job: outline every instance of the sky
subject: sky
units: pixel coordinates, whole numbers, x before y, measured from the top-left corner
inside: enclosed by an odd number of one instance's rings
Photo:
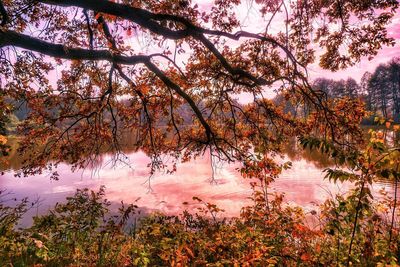
[[[379,51],[378,55],[371,60],[365,58],[358,63],[354,66],[341,71],[333,72],[321,69],[317,63],[309,67],[309,70],[311,78],[319,77],[323,76],[325,77],[327,76],[332,79],[345,79],[349,77],[354,79],[359,83],[365,71],[373,72],[379,64],[386,63],[395,57],[400,57],[400,10],[398,10],[396,15],[393,19],[391,24],[387,27],[389,36],[395,39],[396,43],[394,47],[389,47],[385,46]]]
[[[318,62],[309,66],[309,73],[311,80],[320,77],[327,77],[333,79],[346,79],[350,77],[354,79],[358,82],[360,82],[361,78],[366,71],[373,72],[374,70],[379,64],[388,62],[392,58],[400,55],[400,8],[388,28],[388,34],[396,40],[396,43],[394,47],[383,47],[381,51],[371,60],[365,58],[351,67],[341,71],[333,72],[321,69],[318,64]],[[262,18],[255,5],[253,0],[242,0],[242,2],[235,10],[236,13],[244,26],[243,29],[254,33],[262,32],[265,26],[265,22]],[[195,0],[194,2],[198,4],[200,9],[209,10],[209,7],[213,5],[214,0]],[[281,31],[283,26],[283,18],[277,18],[275,24],[272,25],[271,30],[272,32],[277,31]]]
[[[336,80],[352,78],[359,82],[366,71],[373,72],[378,65],[382,63],[386,63],[394,57],[400,56],[400,8],[388,27],[388,34],[396,40],[395,47],[383,47],[375,57],[371,60],[364,58],[353,66],[346,69],[335,72],[323,69],[319,66],[318,61],[308,66],[308,73],[311,81],[317,78],[322,77]],[[265,31],[266,21],[261,15],[259,11],[259,6],[256,5],[254,0],[242,0],[240,4],[233,10],[241,23],[241,30],[245,30],[254,33],[261,33]],[[155,44],[154,47],[145,40],[139,40],[133,36],[130,41],[132,42],[132,47],[140,47],[141,52],[153,53],[158,52],[159,49]],[[283,15],[276,15],[274,21],[270,26],[269,30],[272,34],[280,32],[285,28]],[[215,0],[193,0],[192,5],[198,4],[199,11],[211,12],[211,8],[214,4]],[[245,104],[251,102],[253,98],[252,94],[242,93],[236,97],[240,103]],[[276,94],[275,90],[269,88],[264,92],[264,96],[268,98],[274,98]],[[186,54],[180,54],[177,63],[182,62],[186,62],[190,53]],[[240,45],[240,41],[227,40],[227,44],[235,47]],[[175,45],[171,41],[170,45]]]
[[[396,40],[396,43],[394,47],[383,47],[375,57],[371,60],[364,58],[354,66],[346,69],[335,72],[324,70],[319,67],[318,62],[316,62],[308,67],[308,72],[310,76],[311,80],[321,77],[325,77],[337,80],[340,79],[346,79],[350,77],[360,83],[361,78],[366,71],[373,72],[374,70],[379,64],[387,62],[394,57],[400,57],[400,9],[398,9],[397,13],[388,27],[388,34]],[[241,23],[242,27],[241,29],[254,33],[259,33],[264,32],[266,21],[262,17],[259,11],[259,6],[255,5],[255,0],[242,0],[240,4],[234,10]],[[154,47],[146,40],[137,38],[137,36],[126,37],[126,40],[132,47],[137,47],[143,53],[155,53],[160,51],[154,43]],[[214,4],[215,0],[192,0],[192,5],[197,4],[200,11],[211,12],[211,8]],[[270,27],[270,33],[276,33],[281,31],[284,27],[284,17],[277,15]],[[180,55],[180,61],[186,61],[189,55]],[[229,41],[230,44],[237,46],[241,42]]]
[[[360,82],[361,78],[366,71],[372,72],[379,64],[388,62],[392,58],[400,55],[400,8],[388,28],[388,34],[396,40],[395,47],[383,47],[375,57],[371,60],[364,58],[354,66],[346,69],[335,72],[324,70],[318,66],[318,61],[308,67],[309,76],[311,80],[322,77],[338,80],[341,79],[346,79],[350,77]],[[266,23],[259,12],[253,0],[242,0],[241,4],[237,6],[234,10],[242,25],[242,29],[254,33],[259,33],[264,31]],[[151,53],[160,52],[156,44],[153,45],[144,39],[139,39],[136,35],[125,39],[132,47],[136,47],[143,53]],[[205,11],[210,12],[215,0],[193,0],[193,5],[197,4],[200,11]],[[271,24],[270,31],[273,33],[281,32],[284,27],[284,17],[276,16],[273,24]],[[239,97],[242,103],[246,103],[252,100],[252,95],[243,94]],[[265,97],[272,98],[277,94],[272,90],[267,90]],[[180,55],[179,61],[185,62],[188,58],[189,54],[185,55]],[[237,46],[241,42],[233,41],[228,41],[229,45]],[[54,76],[54,84],[59,77],[57,73],[61,70],[57,70]],[[162,59],[157,60],[162,64]],[[174,45],[172,41],[169,44]]]

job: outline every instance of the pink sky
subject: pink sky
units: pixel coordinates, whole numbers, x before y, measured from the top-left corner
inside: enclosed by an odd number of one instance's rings
[[[382,63],[386,63],[395,57],[400,57],[400,10],[398,10],[390,25],[388,27],[388,35],[396,40],[396,44],[392,47],[384,47],[379,51],[378,55],[371,60],[365,59],[358,63],[354,66],[341,71],[333,72],[321,69],[317,63],[309,67],[309,71],[312,78],[321,77],[321,76],[328,77],[332,79],[346,79],[348,76],[354,79],[358,82],[360,81],[362,76],[366,71],[373,72],[378,65]]]
[[[400,56],[400,10],[398,10],[396,15],[388,27],[388,32],[390,36],[396,39],[396,43],[394,47],[384,47],[375,58],[370,61],[366,58],[355,64],[355,66],[340,71],[334,72],[321,69],[317,62],[309,66],[308,70],[311,79],[322,77],[334,79],[346,79],[349,77],[353,78],[359,83],[362,76],[366,71],[372,72],[379,64],[387,62],[394,57]],[[259,7],[255,4],[254,0],[242,0],[241,4],[237,6],[234,10],[242,25],[241,29],[255,33],[259,33],[265,31],[266,22],[258,11]],[[159,52],[159,48],[156,44],[152,44],[147,41],[145,37],[141,38],[137,36],[133,36],[125,40],[132,48],[138,48],[136,52],[149,53]],[[284,18],[281,16],[276,16],[274,22],[270,27],[270,33],[276,33],[284,30]],[[194,0],[193,4],[198,4],[200,11],[212,12],[209,9],[213,6],[214,0]],[[252,100],[252,95],[241,94],[239,101],[245,103]],[[66,66],[58,67],[54,75],[51,80],[55,82],[59,77],[58,72],[67,67],[67,63]],[[189,54],[184,54],[179,56],[178,65],[180,65],[179,61],[184,62],[188,59]],[[267,90],[264,96],[272,98],[276,95],[273,90]],[[229,45],[236,46],[240,44],[239,42],[228,40]],[[170,47],[175,47],[174,41],[167,41],[165,44]],[[162,58],[157,61],[163,62]]]
[[[389,35],[395,39],[396,43],[394,47],[383,47],[376,57],[370,61],[366,58],[355,64],[355,66],[337,72],[333,72],[321,69],[317,62],[309,66],[308,70],[311,79],[322,77],[334,79],[345,79],[349,77],[353,78],[359,83],[363,74],[367,71],[372,72],[379,64],[388,62],[391,58],[400,56],[400,8],[388,28]],[[240,30],[245,30],[254,33],[259,33],[264,32],[266,24],[266,19],[262,18],[257,5],[254,0],[243,0],[234,10],[242,26]],[[124,39],[132,48],[137,48],[136,52],[145,53],[152,53],[159,52],[159,48],[156,44],[152,44],[147,41],[145,37],[132,36]],[[275,33],[283,31],[284,27],[284,16],[277,15],[270,27],[270,32]],[[197,4],[200,11],[210,12],[215,0],[193,0],[192,5]],[[181,54],[179,61],[185,62],[188,58],[190,54]],[[227,39],[229,45],[236,46],[241,43]],[[173,47],[176,45],[173,41],[167,41],[165,46]],[[276,93],[267,93],[267,97],[273,97]],[[160,58],[158,62],[163,62]]]
[[[363,74],[367,71],[373,72],[374,70],[379,64],[388,62],[392,58],[400,55],[400,10],[398,10],[396,15],[393,19],[392,22],[388,27],[388,32],[390,36],[396,39],[396,43],[394,47],[384,47],[374,59],[370,61],[366,58],[352,67],[347,69],[335,72],[324,70],[319,67],[317,62],[309,67],[309,72],[311,79],[314,79],[321,76],[335,79],[345,79],[349,77],[353,78],[358,82],[360,81]],[[235,11],[243,25],[243,29],[255,33],[263,32],[266,24],[261,16],[255,3],[251,0],[242,0],[242,2],[235,10]],[[271,26],[271,32],[281,32],[284,26],[283,22],[283,18],[276,17],[276,21]],[[213,5],[214,0],[195,0],[194,2],[198,4],[200,9],[207,10]]]

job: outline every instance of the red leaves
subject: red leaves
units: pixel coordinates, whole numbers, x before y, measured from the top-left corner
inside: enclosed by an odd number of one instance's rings
[[[126,32],[127,36],[130,36],[128,37],[132,36],[132,28],[129,27]]]
[[[300,258],[302,261],[310,261],[311,259],[311,255],[308,253],[303,253]]]

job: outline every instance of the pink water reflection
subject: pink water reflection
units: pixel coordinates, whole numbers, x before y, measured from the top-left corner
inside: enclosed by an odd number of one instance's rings
[[[123,201],[127,203],[133,202],[138,199],[137,205],[146,210],[158,210],[170,214],[179,214],[185,209],[194,209],[192,197],[197,196],[206,201],[214,203],[225,210],[225,216],[235,216],[239,214],[241,207],[250,203],[249,197],[251,193],[249,181],[242,178],[237,170],[238,166],[225,164],[216,170],[215,176],[217,183],[211,183],[212,172],[209,155],[187,163],[179,164],[177,172],[172,175],[164,173],[157,173],[149,179],[149,170],[147,166],[149,160],[143,152],[128,154],[129,167],[124,163],[119,163],[114,166],[110,166],[111,157],[103,156],[101,167],[92,168],[72,173],[68,165],[60,165],[58,171],[61,177],[59,181],[51,181],[47,174],[24,178],[15,178],[10,171],[0,178],[0,188],[11,190],[18,197],[27,196],[31,198],[41,197],[41,206],[36,210],[32,210],[30,216],[44,212],[51,207],[58,201],[62,201],[68,195],[72,195],[77,188],[88,188],[96,190],[102,185],[106,186],[107,199],[116,203]],[[350,185],[342,184],[336,185],[323,179],[322,170],[304,159],[293,160],[293,167],[283,173],[279,179],[272,184],[271,189],[275,191],[284,192],[289,203],[300,205],[309,210],[315,208],[314,203],[321,203],[331,193],[346,192]],[[385,185],[377,184],[375,190],[379,189]],[[187,201],[189,205],[181,205]]]

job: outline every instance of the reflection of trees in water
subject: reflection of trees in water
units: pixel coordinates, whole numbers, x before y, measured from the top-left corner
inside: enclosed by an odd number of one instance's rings
[[[119,166],[123,165],[127,168],[132,168],[132,162],[129,161],[128,155],[133,153],[138,152],[137,145],[137,135],[133,133],[125,133],[121,143],[122,150],[120,154],[115,155],[105,150],[101,151],[101,154],[93,157],[86,168],[92,171],[92,175],[95,175],[97,171],[104,167],[112,167],[118,164]],[[326,168],[334,166],[335,162],[324,154],[318,151],[312,151],[308,149],[303,149],[295,139],[291,139],[284,148],[284,152],[291,161],[298,161],[303,159],[312,164],[317,168],[322,170]],[[0,171],[9,170],[19,170],[21,167],[24,160],[24,156],[19,155],[17,151],[18,147],[18,138],[10,138],[9,143],[12,149],[9,157],[8,158],[8,166],[0,166]],[[400,132],[391,131],[385,128],[371,127],[365,127],[365,137],[368,138],[368,132],[371,128],[376,131],[382,131],[384,134],[384,140],[391,146],[398,146],[400,143]],[[209,150],[202,156],[209,157],[211,173],[210,182],[213,183],[217,183],[216,175],[223,167],[222,161],[220,161],[218,155],[212,155]],[[168,162],[173,165],[172,159],[167,159],[171,156],[163,155],[163,162]],[[151,181],[152,177],[150,174],[146,182],[150,192],[151,190]],[[161,171],[169,172],[172,171],[167,168]],[[385,181],[379,181],[382,183],[388,184],[391,182]]]
[[[324,169],[335,165],[335,162],[324,154],[318,151],[312,151],[308,149],[303,149],[298,143],[295,139],[291,139],[285,147],[283,152],[288,156],[290,160],[294,161],[303,159],[309,162],[314,164],[317,168]],[[395,131],[380,127],[365,127],[364,130],[365,134],[365,138],[368,139],[369,135],[368,131],[372,129],[378,131],[382,131],[384,135],[384,139],[386,143],[392,147],[400,145],[400,131],[395,132]]]
[[[98,154],[87,155],[88,160],[86,166],[82,167],[93,170],[97,170],[105,166],[114,166],[118,163],[129,165],[129,160],[127,155],[138,151],[137,146],[137,139],[135,134],[131,133],[125,133],[123,139],[121,142],[121,151],[118,153],[110,152],[105,148],[100,150]],[[0,163],[0,171],[10,170],[14,170],[16,171],[21,169],[24,162],[29,155],[21,155],[18,151],[18,137],[12,137],[8,139],[8,144],[11,148],[11,152],[7,158],[7,165]],[[38,146],[37,150],[43,149],[43,146]],[[71,164],[67,160],[66,164]],[[49,158],[49,162],[53,159]],[[109,157],[109,160],[104,160]]]
[[[317,168],[322,170],[335,165],[335,161],[319,151],[304,149],[299,144],[296,139],[291,139],[285,147],[284,152],[288,157],[292,161],[298,161],[303,159],[313,164]],[[369,140],[369,130],[380,131],[383,133],[383,138],[385,143],[392,147],[400,147],[400,131],[395,131],[388,129],[384,127],[364,127],[365,136],[365,140]],[[382,178],[377,178],[376,183],[383,185],[388,185],[391,189],[395,190],[395,185],[394,181]],[[396,187],[400,189],[400,183]]]
[[[326,168],[334,165],[334,161],[322,153],[318,151],[312,151],[308,149],[303,149],[298,143],[296,139],[291,139],[285,147],[284,152],[288,157],[291,161],[298,161],[303,159],[307,161],[308,162],[313,163],[316,167],[320,169],[324,169]]]
[[[380,130],[384,133],[384,137],[385,143],[386,143],[390,146],[393,147],[399,146],[400,142],[400,131],[396,131],[385,129]]]
[[[209,158],[211,171],[210,183],[213,184],[218,184],[218,181],[216,176],[218,172],[219,172],[223,169],[225,162],[225,161],[221,159],[220,154],[209,149],[208,152],[209,152],[210,160]]]
[[[0,162],[0,171],[9,170],[7,169],[17,170],[21,168],[24,159],[25,158],[17,153],[18,146],[18,142],[17,138],[9,138],[7,143],[10,147],[10,149],[11,149],[8,157],[7,158],[7,164],[6,166]]]
[[[380,126],[378,127],[374,127],[370,128],[370,127],[367,129],[372,129],[375,131],[379,131],[383,133],[383,139],[384,141],[388,146],[389,147],[393,148],[400,147],[400,131],[395,131],[391,129],[389,129],[385,127]],[[397,179],[391,180],[393,179],[378,178],[378,182],[382,184],[389,185],[393,189],[395,189],[397,184],[397,188],[400,189],[400,184],[396,183],[399,181]]]

